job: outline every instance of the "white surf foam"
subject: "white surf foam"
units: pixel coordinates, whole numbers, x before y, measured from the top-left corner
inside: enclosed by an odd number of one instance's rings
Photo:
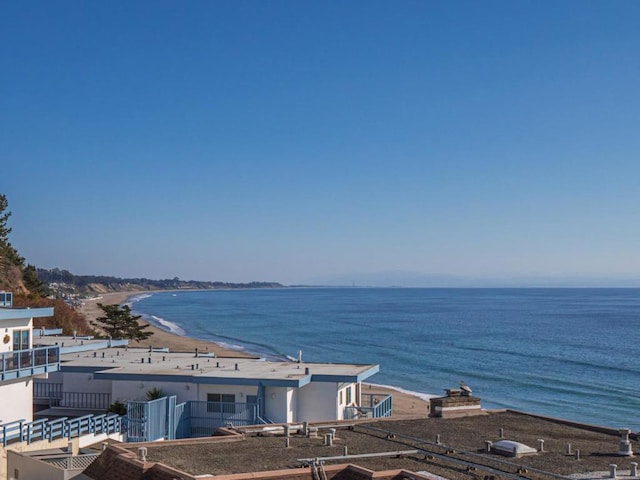
[[[439,397],[443,395],[430,394],[421,392],[407,390],[399,387],[388,385],[377,384],[371,383],[372,386],[385,388],[397,391],[401,393],[412,395],[427,401],[431,398]],[[363,389],[362,393],[364,394],[366,393],[366,389]]]
[[[128,298],[124,304],[129,306],[130,307],[135,303],[142,300],[153,296],[153,294],[147,293],[142,293],[144,294],[140,294],[134,295]]]
[[[160,317],[153,315],[151,315],[152,322],[157,324],[163,327],[170,332],[176,334],[183,336],[187,333],[178,325],[174,323]]]

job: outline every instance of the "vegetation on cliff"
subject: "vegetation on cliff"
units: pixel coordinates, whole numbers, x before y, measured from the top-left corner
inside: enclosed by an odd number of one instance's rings
[[[107,276],[83,275],[75,275],[68,271],[56,268],[47,270],[26,263],[25,259],[9,241],[9,235],[12,230],[9,225],[11,213],[8,209],[8,200],[4,194],[0,194],[0,290],[14,292],[14,307],[54,307],[54,317],[37,319],[33,327],[62,328],[65,334],[76,333],[83,336],[94,332],[84,316],[71,306],[78,305],[82,298],[91,297],[111,292],[132,291],[194,289],[276,288],[283,286],[276,282],[261,282],[239,283],[182,280],[176,277],[172,279],[156,280],[141,278],[122,278]]]
[[[38,279],[36,267],[26,263],[25,258],[21,256],[9,241],[9,235],[12,231],[8,223],[12,213],[8,209],[8,202],[5,195],[0,194],[0,290],[10,291],[14,293],[13,306],[17,308],[26,307],[36,308],[43,307],[54,307],[54,316],[49,318],[36,318],[33,327],[62,328],[64,333],[71,334],[75,331],[79,334],[83,335],[91,332],[91,328],[84,317],[61,299],[52,299],[45,296],[47,291],[46,286]]]

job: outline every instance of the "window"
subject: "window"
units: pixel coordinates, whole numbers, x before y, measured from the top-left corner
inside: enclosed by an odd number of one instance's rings
[[[346,404],[349,405],[352,403],[352,390],[351,386],[346,389]]]
[[[30,348],[29,344],[30,336],[30,330],[13,330],[13,350],[25,350]]]
[[[0,306],[3,307],[7,307],[11,308],[12,306],[12,293],[8,292],[0,292]]]
[[[341,389],[339,392],[339,405],[343,405],[343,392]]]
[[[235,413],[235,394],[230,394],[208,393],[207,396],[207,412],[228,413]]]

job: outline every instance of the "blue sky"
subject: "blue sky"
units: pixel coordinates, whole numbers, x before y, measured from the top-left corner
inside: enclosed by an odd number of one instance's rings
[[[0,192],[7,195],[13,216],[11,241],[28,262],[44,268],[60,267],[78,274],[233,281],[272,280],[289,284],[369,279],[370,283],[421,284],[420,275],[439,274],[478,279],[549,278],[599,278],[605,284],[640,275],[640,1],[333,2],[236,1],[4,2],[0,6],[0,154],[2,169]]]

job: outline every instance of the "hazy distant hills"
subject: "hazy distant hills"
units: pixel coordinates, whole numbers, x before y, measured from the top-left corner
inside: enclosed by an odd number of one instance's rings
[[[68,271],[55,268],[50,270],[38,268],[37,273],[39,280],[47,285],[53,293],[61,296],[70,295],[89,295],[120,291],[172,290],[177,289],[230,289],[253,288],[275,288],[284,287],[279,282],[260,282],[238,283],[211,281],[182,280],[178,278],[156,280],[144,278],[122,278],[109,276],[75,275]]]

